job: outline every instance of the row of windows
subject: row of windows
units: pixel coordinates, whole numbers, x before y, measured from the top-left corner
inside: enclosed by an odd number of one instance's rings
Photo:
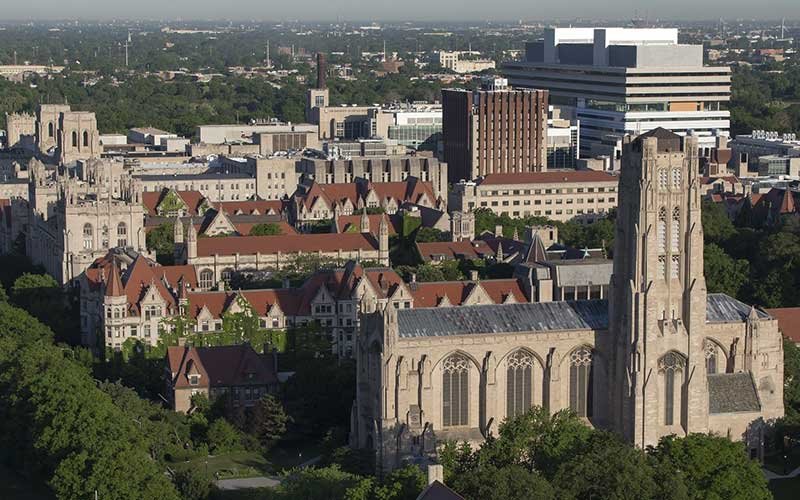
[[[470,401],[469,378],[472,363],[464,354],[454,354],[443,360],[442,371],[442,423],[444,427],[469,426]],[[508,416],[518,415],[530,409],[534,400],[534,368],[536,364],[535,358],[529,351],[519,350],[508,357],[506,370],[507,388],[506,412]],[[570,353],[570,388],[569,392],[570,408],[582,417],[591,417],[593,408],[593,353],[591,347],[581,346]]]
[[[496,201],[491,201],[491,207],[502,206],[520,206],[520,204],[527,206],[531,206],[531,200],[522,200],[522,204],[519,200],[505,200],[500,202]],[[550,199],[544,200],[544,205],[550,205],[554,204],[558,205],[565,204],[573,204],[573,202],[578,204],[585,203],[583,198],[579,198],[575,199],[571,198],[565,199],[559,198],[554,200]],[[606,203],[606,198],[597,198],[597,203]],[[533,205],[542,205],[542,200],[533,200]],[[594,203],[596,198],[587,198],[585,201],[588,203]],[[608,197],[608,203],[615,203],[615,197]],[[486,202],[482,202],[481,206],[487,206]]]
[[[572,194],[573,192],[578,193],[610,192],[612,193],[617,191],[617,187],[613,186],[611,187],[589,187],[585,188],[581,187],[575,188],[555,188],[537,189],[493,190],[480,190],[479,193],[482,196],[498,196],[519,195],[542,194]]]
[[[94,249],[94,228],[89,222],[83,225],[83,249],[90,250]],[[122,247],[127,246],[127,224],[121,221],[117,226],[117,246]],[[109,231],[107,226],[102,226],[101,231],[101,248],[109,248]]]
[[[569,209],[561,210],[563,209],[549,210],[534,210],[532,214],[536,216],[545,215],[564,215],[562,214],[571,215],[575,214],[579,215],[590,214],[595,214],[595,209],[590,208],[588,209],[576,209],[578,210]],[[606,213],[606,208],[599,208],[597,211],[598,214],[602,214]],[[514,211],[512,215],[516,217],[520,216],[520,211]],[[525,211],[522,213],[526,216],[531,215],[531,211]],[[487,207],[486,202],[482,202],[480,207]],[[503,211],[500,215],[508,215],[508,211]]]

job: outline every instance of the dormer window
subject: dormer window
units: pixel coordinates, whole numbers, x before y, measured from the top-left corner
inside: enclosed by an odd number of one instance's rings
[[[189,375],[189,385],[195,386],[199,385],[199,382],[200,376],[196,374]]]

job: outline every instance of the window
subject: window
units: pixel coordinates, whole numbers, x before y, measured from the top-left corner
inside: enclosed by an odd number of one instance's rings
[[[678,190],[681,186],[682,173],[680,168],[673,168],[672,171],[672,187]]]
[[[680,227],[680,210],[678,207],[674,207],[672,215],[671,234],[671,251],[675,253],[679,251]]]
[[[199,385],[199,375],[193,374],[189,376],[189,384],[193,386]]]
[[[51,121],[48,125],[48,137],[53,138],[54,136],[54,125]]]
[[[509,356],[507,365],[507,417],[512,417],[524,413],[531,407],[531,403],[533,392],[533,385],[532,383],[534,359],[532,355],[526,351],[520,350]]]
[[[674,425],[674,420],[676,403],[675,396],[677,391],[680,403],[683,368],[685,363],[684,357],[675,352],[669,352],[660,359],[658,365],[659,371],[663,377],[664,385],[664,425]],[[680,405],[678,408],[680,412]]]
[[[224,281],[229,282],[233,275],[233,269],[229,268],[226,268],[222,270],[221,276]]]
[[[71,141],[72,147],[77,147],[78,145],[78,135],[76,131],[72,131],[71,138],[72,139]]]
[[[83,145],[84,147],[88,147],[89,145],[89,138],[88,131],[84,130],[83,135]]]
[[[659,169],[658,172],[658,186],[660,190],[665,190],[667,187],[668,181],[668,177],[667,170],[665,169]]]
[[[573,351],[570,357],[570,407],[579,417],[592,417],[592,385],[593,381],[592,358],[592,349],[587,346],[582,346]]]
[[[704,352],[706,363],[707,374],[717,374],[717,347],[715,343],[706,339],[704,348]]]
[[[108,226],[104,225],[101,230],[102,247],[104,248],[108,248],[109,246],[109,233]]]
[[[443,407],[443,427],[468,425],[469,386],[469,359],[462,355],[454,354],[447,358],[443,363],[443,383],[442,387]]]
[[[117,246],[122,247],[127,246],[127,226],[124,222],[120,222],[117,227]]]
[[[213,272],[209,269],[205,269],[200,272],[199,279],[199,284],[200,288],[207,289],[211,288],[213,285]]]
[[[671,271],[670,275],[673,280],[679,278],[680,260],[680,255],[671,255]]]
[[[83,228],[83,248],[89,250],[93,249],[93,229],[92,224],[86,223]]]
[[[661,207],[659,211],[658,220],[658,247],[660,255],[666,252],[666,207]]]

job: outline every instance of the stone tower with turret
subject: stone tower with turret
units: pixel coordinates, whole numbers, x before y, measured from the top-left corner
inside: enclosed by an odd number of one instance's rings
[[[610,408],[614,426],[629,440],[642,447],[656,443],[664,435],[707,431],[708,396],[703,348],[707,296],[703,268],[703,236],[701,220],[701,197],[698,173],[698,149],[696,137],[684,138],[660,128],[625,142],[623,157],[610,305],[610,338],[614,343],[612,350],[613,396]]]

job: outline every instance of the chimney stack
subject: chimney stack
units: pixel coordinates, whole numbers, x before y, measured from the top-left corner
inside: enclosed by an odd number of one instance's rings
[[[318,51],[317,56],[317,89],[321,90],[326,89],[326,82],[327,68],[326,59],[324,54]]]

